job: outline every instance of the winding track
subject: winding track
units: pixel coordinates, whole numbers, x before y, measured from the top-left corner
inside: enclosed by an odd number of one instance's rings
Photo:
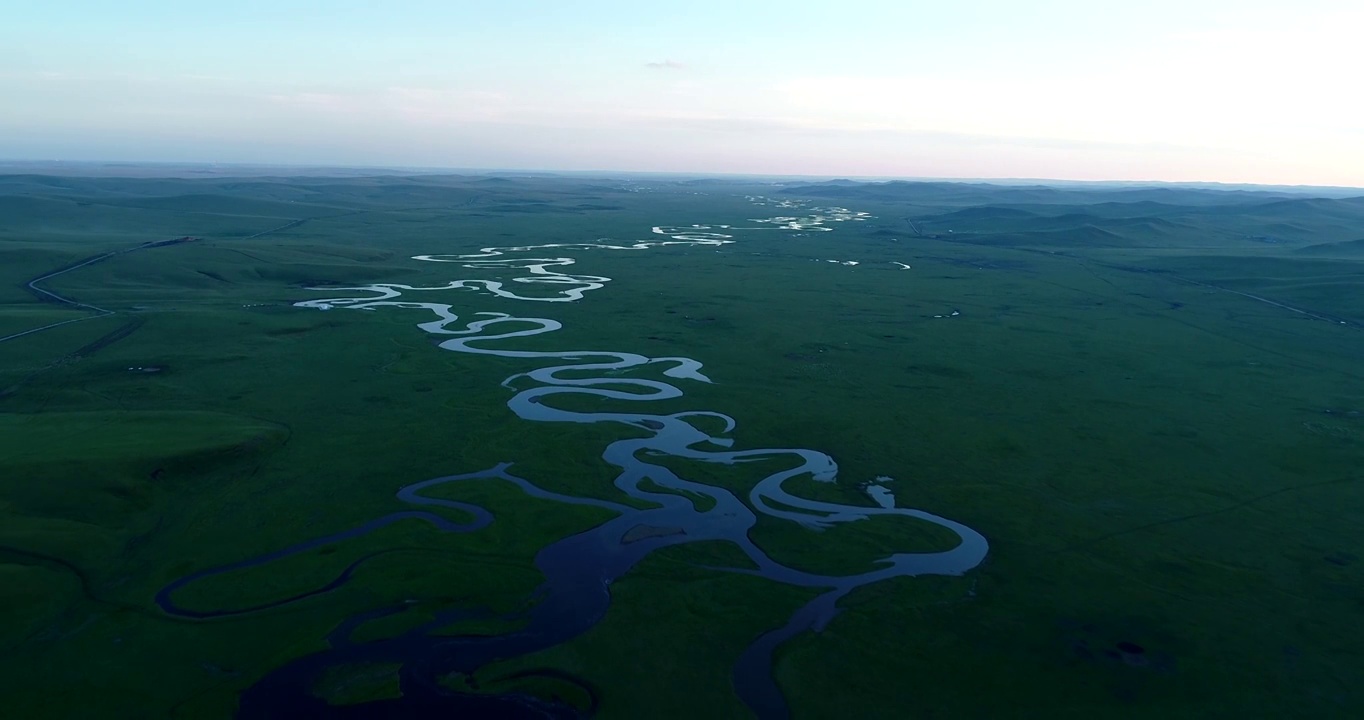
[[[69,324],[105,317],[117,314],[115,311],[80,302],[39,286],[43,282],[75,270],[95,264],[115,256],[158,247],[165,247],[187,241],[187,237],[171,240],[151,241],[126,249],[112,251],[94,256],[32,279],[25,283],[24,287],[41,300],[69,306],[73,308],[92,311],[96,314],[54,323],[0,338],[1,343]]]
[[[524,269],[530,274],[513,280],[515,290],[496,280],[457,280],[438,288],[384,284],[342,289],[367,295],[298,302],[300,308],[371,310],[385,308],[423,310],[435,317],[417,327],[443,340],[438,347],[453,352],[561,362],[509,377],[503,384],[525,377],[539,384],[514,393],[507,406],[521,418],[535,422],[618,423],[653,434],[609,443],[601,457],[620,470],[613,484],[623,493],[656,506],[642,510],[615,503],[548,492],[508,472],[510,462],[479,472],[433,479],[403,488],[397,497],[408,504],[449,506],[474,515],[463,525],[422,510],[389,514],[346,532],[307,541],[252,559],[190,575],[167,586],[156,597],[164,612],[187,617],[211,618],[269,609],[326,592],[346,582],[363,557],[325,587],[256,607],[208,611],[186,609],[173,602],[177,590],[200,579],[253,567],[407,519],[421,519],[446,532],[475,532],[494,520],[484,508],[421,496],[419,491],[432,485],[476,479],[497,479],[514,484],[529,495],[567,503],[590,504],[616,512],[616,517],[588,531],[549,544],[536,555],[535,566],[546,576],[520,630],[492,637],[434,635],[469,612],[448,613],[398,637],[366,643],[351,642],[348,630],[333,632],[330,650],[303,657],[270,673],[242,696],[241,717],[379,717],[397,711],[410,718],[457,712],[494,712],[507,717],[576,717],[577,710],[516,695],[493,697],[454,692],[441,686],[439,679],[453,672],[471,674],[494,660],[520,656],[566,642],[594,626],[611,604],[608,586],[656,548],[714,539],[734,543],[753,563],[754,569],[718,567],[713,570],[750,574],[791,585],[825,589],[783,625],[760,636],[739,658],[732,676],[740,698],[761,718],[785,717],[788,708],[770,672],[774,649],[799,632],[822,629],[837,613],[836,602],[855,588],[897,576],[960,575],[982,562],[989,548],[984,536],[959,523],[917,509],[850,506],[811,500],[789,493],[782,484],[804,474],[821,481],[835,481],[838,465],[828,454],[806,449],[732,449],[733,439],[704,432],[691,422],[700,416],[724,421],[726,435],[735,431],[734,418],[702,410],[664,415],[645,412],[576,412],[553,407],[555,396],[590,395],[631,403],[682,397],[684,391],[671,382],[616,376],[561,378],[566,371],[619,371],[656,364],[671,381],[710,382],[695,359],[598,350],[531,351],[497,349],[496,342],[550,333],[562,328],[556,320],[489,312],[476,313],[477,319],[462,322],[449,304],[402,300],[406,293],[478,289],[496,297],[539,302],[573,302],[610,281],[607,277],[561,272],[576,262],[570,258],[516,258],[514,254],[543,249],[639,250],[671,244],[718,245],[734,242],[733,232],[755,230],[829,231],[828,223],[862,219],[867,215],[836,208],[813,210],[810,216],[755,220],[763,227],[735,228],[726,225],[652,228],[665,239],[619,245],[607,242],[490,248],[469,255],[417,255],[416,260],[457,263],[469,269]],[[894,553],[878,561],[879,568],[852,576],[827,576],[796,570],[774,561],[747,537],[759,513],[817,528],[884,515],[900,515],[936,524],[955,533],[961,541],[954,549],[932,553]],[[328,666],[357,662],[400,662],[401,698],[336,709],[310,694],[313,678]],[[784,456],[792,459],[792,466],[758,481],[744,501],[728,490],[685,479],[663,466],[640,458],[660,455],[728,465]],[[626,541],[627,533],[640,526],[682,530]],[[552,295],[522,295],[525,285],[555,286]],[[686,493],[707,497],[713,505],[702,512]],[[678,494],[644,490],[645,480]],[[352,618],[342,628],[356,627],[363,618]]]
[[[95,314],[49,324],[44,326],[13,334],[0,338],[1,343],[69,324],[100,318],[115,314],[113,311],[76,301],[40,287],[39,283],[54,278],[71,271],[97,263],[120,253],[110,252],[89,258],[81,262],[29,280],[24,287],[42,299],[77,308],[93,311]]]

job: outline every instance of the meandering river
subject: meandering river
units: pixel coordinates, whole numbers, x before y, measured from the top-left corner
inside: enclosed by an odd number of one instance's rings
[[[347,620],[329,636],[330,649],[301,658],[272,671],[241,696],[240,717],[445,717],[450,716],[579,717],[582,710],[522,694],[489,695],[454,691],[440,683],[449,673],[471,674],[494,661],[523,656],[571,640],[594,626],[610,610],[610,584],[655,550],[680,543],[717,540],[734,544],[753,562],[753,568],[713,568],[717,572],[747,573],[781,583],[824,590],[782,623],[758,637],[736,661],[732,676],[738,696],[759,718],[785,718],[788,707],[770,672],[774,651],[798,633],[821,630],[836,614],[838,600],[858,587],[898,576],[959,575],[979,565],[989,549],[985,538],[965,525],[921,510],[896,507],[860,507],[812,500],[787,491],[784,483],[801,475],[834,482],[839,468],[832,457],[816,450],[795,448],[734,449],[735,418],[703,410],[669,414],[648,412],[651,401],[682,397],[687,383],[709,383],[701,362],[687,357],[653,357],[626,351],[585,349],[538,351],[502,349],[501,341],[553,333],[563,326],[552,319],[485,311],[462,319],[451,304],[411,299],[456,290],[478,291],[510,301],[575,302],[606,285],[611,278],[567,272],[577,261],[570,257],[525,257],[539,251],[637,251],[665,245],[725,245],[743,233],[759,231],[831,231],[836,223],[860,221],[869,216],[841,208],[804,208],[803,203],[750,198],[756,204],[790,208],[805,214],[752,220],[756,227],[722,225],[660,226],[651,229],[656,238],[628,244],[610,241],[489,248],[471,254],[415,256],[416,261],[452,263],[469,270],[519,270],[527,273],[509,282],[463,278],[434,288],[382,283],[341,289],[347,296],[298,302],[300,308],[374,311],[398,309],[426,316],[415,327],[439,339],[444,351],[539,361],[544,366],[508,378],[509,408],[526,422],[615,423],[646,433],[607,444],[601,458],[619,470],[613,484],[623,495],[652,504],[648,509],[548,492],[511,473],[511,462],[475,472],[427,480],[403,488],[396,498],[409,505],[427,508],[451,507],[470,514],[473,520],[459,524],[428,508],[391,513],[345,532],[313,539],[255,558],[189,575],[165,587],[155,598],[165,612],[188,617],[207,618],[262,611],[328,592],[345,584],[358,566],[383,552],[359,559],[324,587],[254,607],[206,611],[182,608],[173,600],[177,590],[200,579],[254,567],[405,520],[425,521],[442,532],[475,532],[496,520],[488,510],[474,505],[428,497],[421,492],[438,484],[494,479],[513,484],[529,495],[566,503],[594,505],[614,512],[616,517],[592,529],[549,544],[536,554],[535,566],[545,577],[518,629],[494,636],[456,636],[435,634],[475,611],[453,611],[391,639],[355,643],[349,634],[364,621],[402,610],[389,607]],[[961,541],[951,550],[929,553],[891,552],[867,573],[833,577],[801,571],[776,562],[747,537],[759,513],[814,528],[864,520],[879,515],[902,515],[935,524],[955,533]],[[401,698],[334,707],[311,694],[315,678],[327,667],[356,663],[400,664]],[[790,458],[791,468],[764,477],[743,498],[724,488],[690,480],[649,459],[662,456],[728,465],[773,456]],[[618,401],[614,412],[578,412],[556,408],[556,398],[586,394]],[[666,381],[626,377],[619,372],[649,366],[660,368]],[[687,494],[708,498],[703,511]],[[646,481],[671,492],[646,490]],[[704,427],[725,427],[717,435],[700,428]]]

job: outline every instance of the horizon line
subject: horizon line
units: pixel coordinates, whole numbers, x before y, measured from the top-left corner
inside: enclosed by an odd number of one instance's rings
[[[80,165],[111,167],[125,166],[144,167],[212,168],[376,171],[399,172],[407,174],[462,174],[466,173],[556,175],[653,176],[707,178],[795,179],[833,181],[842,180],[867,183],[886,182],[932,182],[998,184],[1148,185],[1187,186],[1217,186],[1229,188],[1286,188],[1352,191],[1364,191],[1364,186],[1237,182],[1209,180],[1110,179],[1106,180],[1034,177],[1002,177],[817,174],[702,171],[583,169],[555,169],[516,167],[477,167],[362,164],[296,163],[194,161],[67,159],[29,159],[0,157],[0,171],[9,166]]]

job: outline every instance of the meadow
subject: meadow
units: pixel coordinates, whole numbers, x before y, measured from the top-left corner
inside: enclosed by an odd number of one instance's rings
[[[636,430],[618,426],[527,423],[508,410],[505,378],[541,366],[533,361],[442,352],[416,326],[421,313],[320,311],[293,304],[335,295],[308,288],[392,283],[427,286],[500,273],[412,260],[412,255],[474,253],[484,247],[657,240],[653,226],[733,225],[835,205],[871,215],[824,232],[736,232],[733,244],[545,252],[575,258],[574,272],[612,278],[576,303],[536,303],[529,313],[563,323],[562,331],[519,341],[524,349],[599,349],[697,358],[712,381],[655,404],[667,412],[709,409],[736,418],[735,448],[814,448],[838,459],[838,482],[791,481],[804,496],[871,508],[865,482],[889,475],[897,504],[963,522],[989,539],[986,561],[962,576],[900,577],[854,590],[830,625],[779,646],[772,671],[795,717],[1357,717],[1364,709],[1364,369],[1364,198],[1184,188],[1005,187],[962,183],[785,183],[732,179],[458,176],[143,178],[0,175],[0,614],[0,694],[11,717],[232,717],[243,693],[278,666],[326,648],[328,634],[354,617],[356,641],[389,639],[453,609],[487,608],[443,633],[500,634],[544,578],[532,563],[541,547],[605,522],[605,510],[532,498],[503,482],[473,481],[435,494],[488,508],[497,519],[481,531],[453,535],[413,521],[183,588],[175,601],[198,611],[263,608],[204,620],[172,616],[155,604],[157,592],[179,578],[349,529],[405,507],[394,495],[405,484],[512,463],[512,471],[549,491],[622,503],[602,448]],[[587,633],[551,649],[495,662],[449,685],[463,691],[557,697],[597,717],[746,717],[730,676],[740,653],[816,593],[714,568],[745,561],[726,543],[691,543],[657,550],[610,587],[611,608]],[[748,537],[787,566],[832,574],[862,573],[891,551],[938,551],[953,540],[928,524],[884,516],[819,531],[761,516]],[[334,667],[316,679],[315,696],[335,707],[361,708],[399,693],[399,663]],[[718,467],[675,459],[668,466],[743,497],[773,463]],[[521,304],[472,289],[432,293],[461,312],[528,312]],[[271,603],[323,587],[354,564],[349,583],[287,604]],[[610,408],[609,399],[574,399],[586,409]],[[754,205],[758,196],[799,206]]]

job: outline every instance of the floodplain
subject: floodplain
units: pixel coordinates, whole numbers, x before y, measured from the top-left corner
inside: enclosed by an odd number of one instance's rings
[[[518,176],[142,178],[0,175],[0,692],[15,717],[441,716],[570,717],[1356,717],[1364,707],[1364,546],[1357,531],[1364,517],[1364,199],[1275,190]]]

